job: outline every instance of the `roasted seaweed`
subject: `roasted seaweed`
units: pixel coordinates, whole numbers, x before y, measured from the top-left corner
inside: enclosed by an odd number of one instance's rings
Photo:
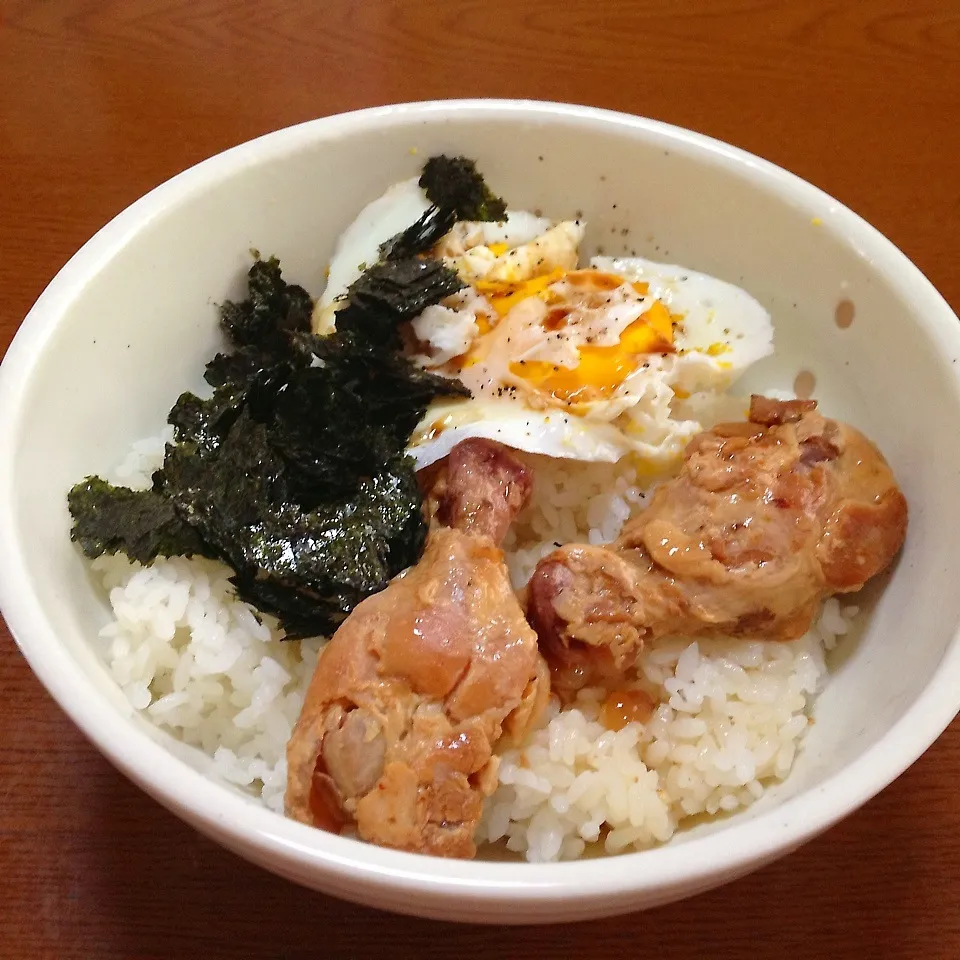
[[[265,612],[277,614],[289,637],[330,633],[362,598],[383,588],[391,577],[418,559],[426,534],[412,461],[401,456],[411,431],[435,397],[469,395],[460,382],[428,374],[398,354],[397,325],[461,286],[455,274],[434,261],[399,261],[371,268],[348,292],[347,302],[337,315],[337,334],[322,338],[309,334],[309,309],[305,291],[282,280],[277,260],[256,261],[249,272],[249,299],[221,307],[221,326],[235,349],[215,356],[204,374],[213,391],[209,398],[183,393],[169,413],[175,433],[150,491],[134,491],[91,477],[71,490],[67,502],[74,519],[72,537],[90,557],[119,551],[145,563],[160,555],[201,554],[231,565],[238,595]]]
[[[88,477],[71,489],[68,495],[68,507],[75,520],[71,535],[87,556],[94,558],[106,553],[125,552],[132,560],[147,563],[159,555],[170,556],[204,554],[205,547],[195,529],[183,520],[167,497],[152,490],[137,491],[113,485],[97,477]]]
[[[380,256],[385,261],[400,260],[421,254],[433,248],[453,226],[457,219],[456,211],[452,208],[442,208],[432,205],[415,223],[380,246]]]
[[[304,288],[286,283],[282,280],[279,262],[275,257],[265,261],[257,259],[248,274],[248,299],[239,303],[225,302],[221,308],[220,326],[235,346],[252,346],[264,351],[284,353],[287,345],[287,334],[296,330],[309,330],[313,302]]]
[[[262,610],[280,615],[289,636],[330,633],[363,598],[384,588],[392,576],[418,560],[426,534],[420,510],[421,498],[411,460],[402,458],[388,464],[380,473],[364,482],[349,500],[321,504],[309,511],[291,503],[263,513],[256,524],[242,530],[234,545],[231,562],[237,572],[234,580],[239,592]],[[296,553],[290,551],[290,542],[297,543]]]
[[[336,311],[336,327],[339,335],[350,337],[361,346],[394,349],[399,346],[398,330],[400,323],[413,318],[429,305],[437,303],[461,289],[464,285],[456,273],[441,262],[412,257],[378,264],[368,269],[348,289],[345,303]]]
[[[297,491],[301,502],[311,503],[315,490],[350,492],[356,485],[351,478],[373,476],[405,447],[407,440],[428,406],[436,397],[468,395],[460,383],[412,368],[396,355],[361,353],[321,342],[317,350],[324,363],[300,372],[277,397],[273,412],[271,437],[275,446],[295,469],[301,484]]]
[[[506,217],[506,204],[491,191],[471,160],[463,157],[449,158],[443,154],[428,159],[419,178],[419,185],[424,189],[431,204],[427,211],[413,224],[380,246],[380,256],[383,261],[403,260],[423,254],[432,249],[453,226],[457,220],[488,221],[500,221]]]
[[[423,169],[419,182],[431,203],[442,210],[446,209],[455,211],[457,219],[479,221],[502,221],[506,215],[506,205],[502,199],[493,194],[477,170],[473,161],[463,157],[450,157],[440,155],[429,158]]]

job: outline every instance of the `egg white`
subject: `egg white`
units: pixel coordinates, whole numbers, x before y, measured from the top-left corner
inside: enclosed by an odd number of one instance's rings
[[[681,363],[674,385],[688,394],[704,388],[724,389],[752,364],[773,352],[773,330],[769,313],[746,291],[727,282],[678,265],[660,263],[637,257],[623,258],[595,257],[590,260],[592,266],[648,285],[650,296],[664,303],[672,313],[683,314],[683,320],[675,335],[675,345],[681,357],[692,356],[689,361]]]
[[[419,470],[445,457],[456,444],[467,438],[481,438],[494,440],[519,450],[578,460],[616,462],[632,449],[620,430],[610,424],[589,423],[582,418],[559,410],[535,411],[509,400],[478,398],[467,401],[447,401],[433,404],[412,435],[407,451]]]
[[[366,266],[378,262],[380,245],[416,222],[431,205],[416,177],[393,185],[382,195],[363,208],[359,214],[338,239],[328,269],[327,284],[318,302],[319,307],[327,307],[345,293],[350,285],[359,278]]]

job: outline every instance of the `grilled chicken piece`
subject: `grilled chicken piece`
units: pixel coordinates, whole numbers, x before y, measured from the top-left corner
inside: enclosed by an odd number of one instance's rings
[[[530,481],[523,467],[501,446],[481,439],[460,443],[436,474],[427,506],[433,518],[425,552],[419,563],[396,578],[384,591],[363,601],[346,620],[321,654],[288,749],[287,814],[293,818],[332,831],[353,823],[360,837],[384,846],[444,856],[468,858],[475,854],[474,835],[485,797],[495,788],[497,763],[492,748],[503,735],[518,741],[539,716],[549,695],[549,673],[512,589],[498,542],[529,495]]]
[[[543,558],[532,576],[527,593],[528,614],[551,668],[554,690],[566,697],[585,685],[617,683],[645,644],[668,635],[727,636],[789,641],[806,633],[825,595],[856,591],[891,562],[905,540],[908,506],[885,460],[875,446],[853,427],[819,415],[815,401],[780,401],[753,396],[749,422],[722,424],[690,441],[679,476],[657,488],[647,509],[627,523],[618,541],[606,547],[568,545]]]

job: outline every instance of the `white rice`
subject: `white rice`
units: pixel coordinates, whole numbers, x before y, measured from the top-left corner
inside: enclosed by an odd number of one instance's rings
[[[533,491],[530,502],[509,531],[503,545],[514,586],[518,588],[526,583],[538,561],[562,543],[583,542],[598,544],[610,542],[617,537],[624,523],[643,503],[645,494],[639,483],[636,467],[627,459],[615,464],[555,460],[544,456],[522,454],[523,461],[532,469]]]
[[[610,731],[598,722],[602,691],[582,690],[574,708],[560,712],[554,703],[547,721],[522,749],[506,752],[501,759],[500,785],[487,804],[478,837],[491,842],[506,838],[506,847],[535,861],[573,858],[582,854],[587,844],[599,843],[608,854],[643,848],[668,840],[685,817],[735,811],[760,798],[768,782],[788,775],[809,720],[805,711],[826,673],[820,636],[815,630],[794,643],[709,640],[696,642],[681,639],[663,643],[642,655],[639,672],[641,684],[658,703],[648,723],[629,723],[619,731]]]
[[[827,675],[823,656],[849,628],[856,610],[829,599],[815,628],[795,643],[679,639],[659,644],[641,657],[636,683],[657,705],[649,722],[611,731],[599,723],[600,691],[583,691],[574,707],[561,711],[555,702],[524,748],[502,754],[499,787],[487,803],[477,841],[504,842],[508,849],[533,861],[575,858],[591,847],[611,853],[644,848],[670,839],[685,817],[738,810],[757,800],[769,784],[788,775],[807,726],[809,703]],[[176,558],[141,567],[122,556],[102,557],[93,563],[108,594],[114,618],[100,631],[105,662],[132,705],[160,728],[211,756],[214,775],[258,795],[268,807],[282,812],[286,775],[285,749],[316,662],[318,641],[284,642],[274,620],[235,599],[227,567],[207,560]],[[519,588],[538,560],[564,541],[610,542],[646,495],[632,465],[566,463],[531,456],[535,493],[505,542],[512,579]],[[136,444],[111,479],[132,486],[148,486],[170,432]]]

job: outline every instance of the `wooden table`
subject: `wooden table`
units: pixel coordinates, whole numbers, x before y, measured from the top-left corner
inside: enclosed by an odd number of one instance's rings
[[[960,219],[960,8],[956,0],[637,0],[453,0],[416,3],[391,0],[325,0],[320,4],[216,0],[0,0],[0,348],[5,349],[25,312],[57,269],[96,229],[145,191],[191,163],[270,129],[335,112],[385,102],[469,95],[533,97],[597,104],[666,120],[730,141],[807,177],[864,215],[912,257],[957,309],[960,305],[957,225]],[[569,927],[508,929],[451,926],[380,914],[302,890],[240,861],[194,833],[125,781],[87,744],[36,682],[0,624],[0,956],[9,958],[268,957],[654,956],[954,958],[960,956],[960,727],[955,724],[912,770],[857,814],[793,856],[724,889],[645,914]]]

